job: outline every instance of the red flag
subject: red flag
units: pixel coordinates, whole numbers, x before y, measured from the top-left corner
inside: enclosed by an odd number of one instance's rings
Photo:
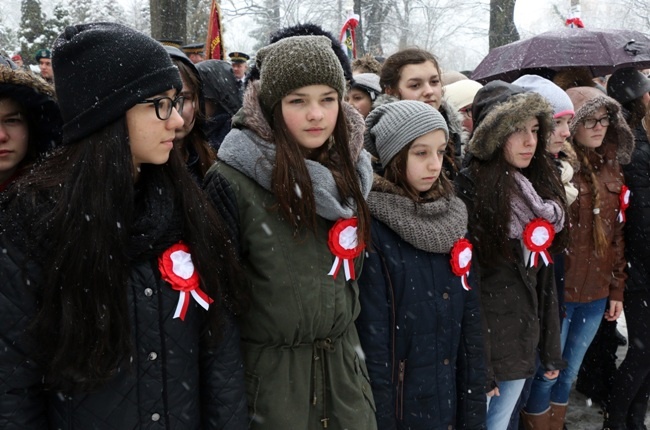
[[[343,47],[345,47],[346,52],[349,58],[356,58],[356,37],[355,30],[359,23],[359,15],[351,13],[348,17],[341,30],[339,39]]]
[[[219,4],[216,0],[212,0],[208,26],[206,45],[206,59],[222,59],[224,52],[223,42],[221,36],[221,30],[222,26],[221,21],[221,12]]]

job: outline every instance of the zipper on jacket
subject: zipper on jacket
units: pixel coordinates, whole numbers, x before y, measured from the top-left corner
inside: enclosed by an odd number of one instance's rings
[[[396,413],[397,419],[403,420],[404,398],[404,388],[405,372],[406,360],[400,360],[398,367],[398,379],[397,390]]]

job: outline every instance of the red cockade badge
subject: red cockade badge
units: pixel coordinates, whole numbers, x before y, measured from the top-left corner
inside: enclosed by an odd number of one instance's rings
[[[525,247],[525,259],[528,263],[528,267],[537,267],[538,263],[538,259],[540,254],[546,266],[553,262],[550,255],[547,250],[554,238],[555,232],[553,225],[543,218],[537,218],[529,222],[526,226],[523,233],[523,240]]]
[[[190,299],[188,293],[207,311],[213,301],[205,292],[200,289],[199,282],[199,276],[193,263],[189,248],[185,243],[181,242],[173,245],[164,252],[159,258],[159,268],[162,279],[170,284],[173,289],[180,292],[179,300],[173,318],[178,318],[184,320],[188,307]]]
[[[355,279],[354,263],[353,260],[360,255],[362,251],[365,247],[364,243],[359,244],[357,233],[358,218],[354,217],[349,219],[339,219],[332,227],[329,232],[328,246],[335,257],[332,267],[328,274],[336,278],[342,264],[344,268],[346,280]]]
[[[619,222],[624,223],[626,219],[625,211],[629,206],[630,197],[631,193],[629,189],[626,185],[622,185],[621,192],[619,196],[619,202],[620,210],[617,219]]]
[[[473,249],[472,244],[466,238],[461,238],[455,242],[451,250],[451,265],[454,275],[461,277],[461,282],[464,289],[468,291],[472,289],[471,288],[468,283],[467,276],[469,272],[471,264]]]

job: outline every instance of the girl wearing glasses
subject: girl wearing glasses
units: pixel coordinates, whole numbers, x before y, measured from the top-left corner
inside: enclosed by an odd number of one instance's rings
[[[250,309],[239,317],[252,429],[376,429],[373,397],[354,322],[359,313],[357,277],[360,273],[362,254],[370,235],[369,212],[365,199],[372,185],[372,170],[369,154],[363,150],[363,120],[360,114],[343,100],[346,85],[342,68],[332,48],[332,40],[323,36],[295,36],[282,39],[258,51],[256,59],[261,79],[249,83],[244,98],[244,105],[218,152],[219,161],[206,178],[206,189],[229,223],[250,287]]]
[[[238,345],[239,336],[224,305],[224,296],[230,295],[229,305],[237,303],[227,288],[237,282],[237,260],[222,222],[191,178],[173,144],[176,129],[182,126],[181,78],[161,44],[119,23],[93,23],[67,27],[54,43],[53,66],[59,76],[56,89],[63,119],[63,145],[9,190],[0,207],[0,280],[0,326],[3,334],[0,343],[0,425],[3,429],[64,428],[126,429],[152,425],[172,429],[247,429],[242,363]]]
[[[580,166],[574,175],[573,181],[579,192],[578,197],[569,210],[571,230],[569,244],[565,261],[565,298],[566,314],[562,324],[562,354],[567,366],[554,381],[538,373],[534,381],[526,408],[528,412],[548,415],[551,429],[563,429],[570,389],[577,376],[583,358],[598,329],[603,317],[610,322],[618,319],[622,310],[623,292],[626,277],[625,268],[623,230],[625,215],[625,191],[621,164],[629,163],[634,144],[633,136],[621,113],[620,104],[594,87],[576,87],[566,90],[574,105],[575,116],[570,125],[572,141]]]

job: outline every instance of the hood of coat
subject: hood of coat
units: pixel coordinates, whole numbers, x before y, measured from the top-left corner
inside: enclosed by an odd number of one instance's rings
[[[23,70],[0,66],[0,98],[8,97],[15,100],[24,106],[28,120],[30,133],[30,145],[33,145],[38,153],[43,153],[60,143],[61,139],[62,120],[59,108],[55,98],[54,88],[36,76]]]
[[[482,160],[490,160],[498,149],[505,144],[511,134],[523,128],[526,122],[533,116],[539,120],[538,144],[546,142],[554,127],[552,106],[538,93],[517,93],[509,97],[504,101],[487,107],[488,111],[475,129],[468,145],[467,153]]]
[[[233,117],[232,128],[246,128],[254,132],[263,140],[274,143],[274,133],[264,114],[259,101],[259,81],[253,81],[248,85],[244,94],[243,105],[242,109]],[[350,153],[355,164],[363,148],[365,127],[365,123],[364,119],[358,111],[351,105],[346,102],[342,101],[341,104],[349,135]]]
[[[616,155],[617,159],[620,164],[629,164],[634,147],[634,135],[624,119],[620,104],[612,98],[607,96],[601,91],[592,87],[576,87],[566,90],[573,103],[575,110],[575,116],[570,125],[571,137],[573,138],[576,132],[578,126],[584,119],[594,115],[600,107],[605,106],[610,117],[610,125],[607,130],[603,146],[610,145],[616,146]]]

